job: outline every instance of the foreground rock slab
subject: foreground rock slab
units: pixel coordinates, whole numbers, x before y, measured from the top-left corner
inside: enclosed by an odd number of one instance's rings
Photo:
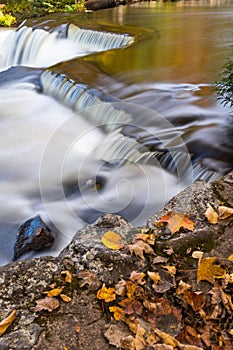
[[[165,259],[169,259],[170,254],[174,254],[178,267],[184,271],[182,278],[194,288],[197,284],[194,271],[197,267],[197,261],[191,257],[192,251],[202,251],[211,256],[222,258],[226,258],[233,254],[232,242],[233,230],[231,219],[223,220],[214,225],[209,223],[204,214],[208,204],[216,208],[222,203],[233,208],[233,172],[223,178],[211,184],[198,182],[175,197],[159,212],[149,219],[144,230],[155,229],[154,222],[169,211],[183,212],[190,214],[190,218],[195,222],[195,228],[193,232],[184,230],[171,236],[166,229],[154,246],[154,255],[141,260],[126,249],[120,250],[110,250],[102,244],[101,238],[105,232],[111,230],[121,235],[125,242],[131,242],[135,234],[142,232],[142,228],[135,228],[121,217],[108,214],[78,232],[71,243],[57,258],[45,257],[12,263],[0,268],[0,321],[6,318],[12,311],[16,309],[16,318],[6,331],[0,338],[0,350],[35,350],[39,349],[98,350],[116,349],[115,345],[110,345],[104,335],[106,331],[106,325],[113,320],[106,311],[104,302],[96,298],[96,292],[104,283],[108,286],[115,284],[123,278],[128,278],[133,271],[146,271],[152,268],[154,259],[163,255]],[[44,299],[49,290],[62,289],[62,294],[69,298],[63,300],[59,295],[54,297],[59,300],[59,307],[50,312],[43,308],[40,312],[35,311],[36,301]],[[202,282],[204,290],[208,282]],[[85,278],[86,270],[90,274]],[[70,274],[72,279],[68,280]]]

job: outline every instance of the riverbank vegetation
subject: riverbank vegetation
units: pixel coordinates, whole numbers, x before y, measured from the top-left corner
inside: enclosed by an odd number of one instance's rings
[[[232,58],[228,58],[224,66],[223,65],[222,78],[215,84],[216,86],[216,91],[218,95],[218,99],[225,105],[229,104],[232,108],[233,106],[233,60]]]

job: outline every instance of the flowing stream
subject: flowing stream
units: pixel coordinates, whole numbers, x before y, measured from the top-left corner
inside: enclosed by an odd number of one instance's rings
[[[27,219],[38,214],[56,232],[57,238],[53,247],[44,252],[27,254],[27,257],[49,254],[56,255],[70,241],[77,230],[106,212],[117,213],[132,221],[133,225],[142,225],[150,215],[164,205],[167,200],[197,179],[212,180],[233,168],[232,118],[228,107],[223,108],[216,98],[212,84],[217,79],[227,56],[232,56],[232,33],[233,1],[185,2],[172,3],[143,3],[90,13],[52,15],[42,19],[27,21],[16,30],[0,29],[0,195],[1,199],[0,222],[0,265],[11,261],[18,227]]]

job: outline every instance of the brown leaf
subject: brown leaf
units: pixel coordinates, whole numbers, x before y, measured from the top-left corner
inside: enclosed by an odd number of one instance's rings
[[[206,301],[205,302],[205,297],[202,291],[198,291],[194,292],[190,290],[186,290],[184,293],[184,298],[188,305],[189,304],[195,312],[198,311],[202,310],[204,306]]]
[[[130,276],[129,279],[134,282],[136,281],[138,284],[143,285],[147,282],[146,281],[142,279],[147,275],[145,273],[141,272],[142,273],[134,271],[133,271]]]
[[[134,313],[135,313],[141,316],[143,309],[141,302],[136,299],[132,298],[127,298],[123,300],[118,304],[124,308],[124,313],[130,315]]]
[[[104,245],[110,249],[114,250],[118,250],[123,248],[124,246],[124,244],[120,235],[112,231],[108,231],[102,236],[101,240]]]
[[[179,231],[181,227],[188,229],[189,231],[193,231],[194,229],[195,223],[189,219],[189,215],[187,214],[179,213],[175,213],[171,211],[166,215],[160,218],[159,223],[168,223],[168,227],[172,234]]]
[[[102,299],[106,302],[110,302],[116,299],[116,293],[114,288],[107,288],[104,283],[102,287],[97,293],[97,297],[98,299]]]
[[[226,274],[226,272],[224,268],[220,265],[215,257],[209,257],[205,258],[202,258],[199,262],[197,274],[197,282],[201,282],[199,281],[204,280],[208,281],[213,284],[215,278],[224,278],[224,277]]]
[[[56,298],[47,296],[43,299],[37,300],[36,303],[37,304],[34,309],[35,312],[38,312],[42,310],[49,310],[47,311],[51,312],[60,306],[59,302]]]
[[[219,206],[218,209],[219,216],[219,220],[221,220],[231,217],[233,214],[233,208],[228,207],[224,206]]]
[[[55,288],[49,291],[42,292],[44,293],[42,294],[47,294],[48,297],[52,297],[57,296],[61,294],[64,287],[60,287],[62,288]]]
[[[121,296],[125,296],[126,294],[126,281],[122,279],[122,280],[119,281],[115,286],[115,290],[117,295]]]
[[[88,289],[92,291],[96,291],[100,286],[101,283],[100,282],[96,273],[93,272],[88,270],[83,270],[79,272],[78,277],[79,278],[83,280],[80,283],[80,287],[84,287],[87,283],[88,286]]]
[[[141,350],[145,349],[146,341],[145,343],[144,336],[146,332],[144,328],[139,325],[138,326],[137,331],[135,337],[135,350]]]
[[[70,283],[71,283],[72,279],[72,275],[70,271],[66,270],[67,271],[63,271],[62,270],[61,275],[65,275],[65,282]]]
[[[13,322],[16,316],[16,310],[13,310],[8,317],[7,317],[0,322],[0,336],[4,334],[8,328]]]
[[[68,296],[64,294],[60,294],[61,299],[65,302],[70,302],[72,299]]]
[[[115,306],[110,306],[112,307],[109,307],[110,312],[113,312],[113,315],[114,319],[118,321],[124,317],[124,310],[119,307]]]
[[[154,233],[150,234],[143,233],[135,235],[133,242],[136,242],[138,240],[142,240],[150,245],[154,245],[156,236],[155,235]]]
[[[217,213],[209,203],[207,204],[207,208],[204,214],[207,219],[210,222],[208,223],[214,224],[218,223],[218,217],[219,217]]]
[[[119,322],[116,324],[109,324],[106,328],[104,335],[107,339],[109,343],[117,348],[122,348],[122,342],[125,338],[129,336],[130,334],[129,330],[123,325]]]
[[[134,254],[142,259],[144,259],[144,253],[145,253],[149,254],[154,255],[154,251],[149,244],[148,244],[141,240],[137,240],[135,243],[128,245],[130,252],[131,254],[135,253]]]

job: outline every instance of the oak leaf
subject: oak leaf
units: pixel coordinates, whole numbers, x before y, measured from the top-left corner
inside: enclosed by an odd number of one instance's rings
[[[172,234],[179,231],[181,227],[188,229],[189,231],[193,231],[194,229],[195,223],[189,219],[189,215],[187,214],[181,213],[177,213],[170,211],[172,212],[168,212],[168,214],[160,218],[159,223],[168,223],[168,227]],[[156,221],[155,224],[156,226]]]
[[[209,222],[209,223],[213,224],[217,224],[218,222],[218,218],[219,218],[218,214],[210,204],[208,202],[207,207],[207,208],[204,214],[207,219]]]
[[[5,333],[8,328],[13,322],[16,316],[16,310],[13,310],[8,317],[7,317],[0,322],[0,336]]]
[[[118,250],[123,248],[124,246],[124,244],[120,235],[112,231],[108,231],[102,236],[101,240],[104,245],[110,249],[114,250]]]
[[[210,283],[214,284],[215,278],[224,278],[226,274],[226,272],[224,268],[223,268],[215,257],[206,257],[208,258],[203,258],[199,261],[197,275],[197,282],[201,282],[199,281],[204,280],[211,282]]]
[[[136,240],[135,243],[128,245],[129,250],[131,254],[135,253],[134,254],[139,257],[143,260],[145,257],[144,258],[144,253],[154,255],[154,251],[149,244],[141,240]]]
[[[53,297],[48,297],[48,296],[43,299],[37,300],[36,303],[37,304],[34,308],[34,311],[37,312],[41,311],[42,310],[46,310],[50,312],[51,312],[57,308],[58,308],[60,304],[58,300],[57,299]]]
[[[143,285],[147,282],[146,281],[142,279],[147,275],[145,273],[141,272],[139,272],[133,271],[130,276],[129,279],[134,282],[136,281],[138,284]]]
[[[102,299],[106,302],[110,302],[116,299],[116,292],[114,288],[107,288],[104,283],[102,287],[97,293],[97,297],[98,299]]]
[[[110,312],[113,312],[113,316],[116,321],[118,321],[124,317],[124,310],[119,307],[115,306],[110,306],[112,307],[109,307]]]

